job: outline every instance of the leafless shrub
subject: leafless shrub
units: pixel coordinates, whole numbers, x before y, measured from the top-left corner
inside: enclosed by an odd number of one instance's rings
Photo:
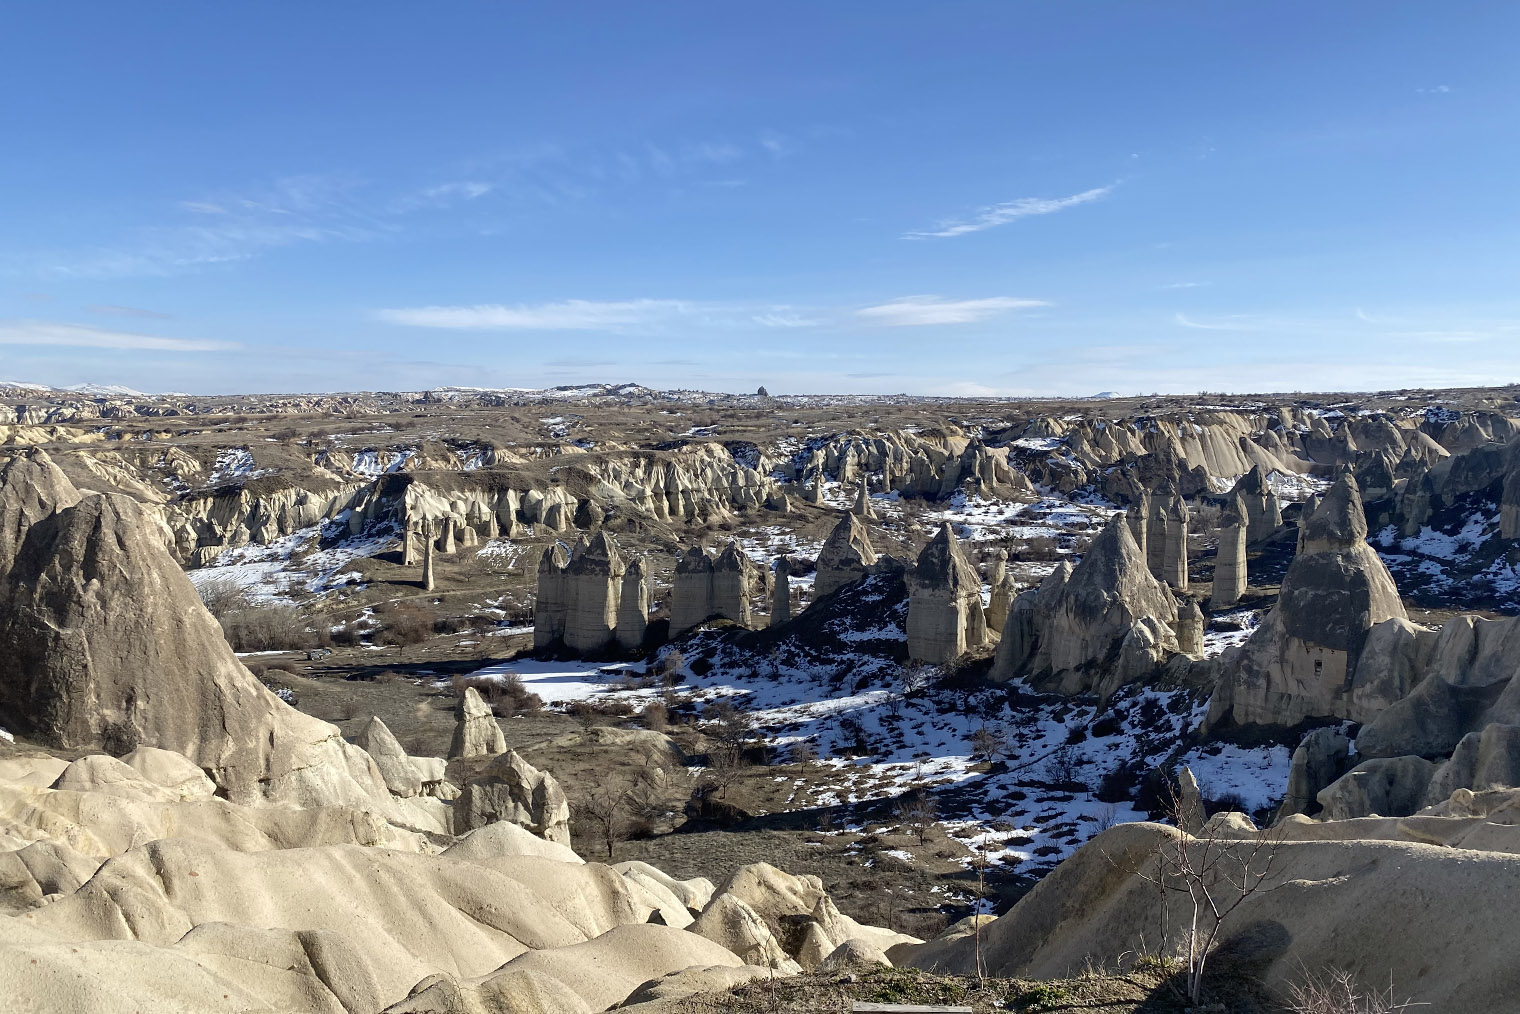
[[[649,814],[658,808],[656,785],[659,773],[651,768],[634,774],[616,772],[600,780],[578,804],[578,816],[581,823],[590,830],[592,837],[602,845],[609,860],[613,859],[616,845],[626,840],[642,829],[647,831]]]
[[[1044,773],[1047,780],[1054,784],[1063,786],[1076,782],[1082,759],[1072,744],[1063,744],[1048,756],[1044,765]]]
[[[995,726],[982,725],[969,737],[973,756],[979,756],[991,763],[1007,749],[1007,739],[1003,732]]]
[[[897,802],[895,811],[898,821],[913,833],[920,845],[926,845],[938,817],[938,806],[933,796],[921,790],[917,790]]]
[[[308,629],[307,622],[294,606],[270,604],[230,612],[218,617],[224,633],[233,649],[240,652],[297,650],[319,646],[324,639],[319,632]]]
[[[433,632],[433,623],[426,611],[414,605],[402,605],[385,612],[384,622],[376,636],[377,640],[399,648],[421,643],[429,639]]]
[[[247,588],[227,577],[218,577],[197,583],[196,589],[203,603],[213,616],[219,619],[229,614],[244,611],[254,606]]]
[[[686,665],[686,661],[683,655],[677,651],[670,651],[661,658],[657,673],[664,685],[674,687],[682,681],[681,671]]]
[[[472,688],[489,704],[498,717],[510,717],[515,714],[541,710],[544,703],[539,696],[530,691],[518,675],[510,672],[500,676],[489,676],[456,674],[451,679],[451,687],[456,696],[463,696],[466,690]]]
[[[658,732],[664,732],[669,726],[669,711],[665,704],[658,701],[651,701],[641,712],[641,720],[646,729]]]
[[[1178,832],[1161,837],[1139,870],[1132,871],[1157,888],[1160,910],[1163,953],[1168,953],[1169,902],[1172,895],[1183,895],[1188,926],[1181,941],[1189,1002],[1196,1006],[1201,1002],[1203,980],[1207,963],[1225,920],[1250,897],[1274,889],[1281,873],[1282,830],[1266,829],[1246,838],[1225,838],[1217,827],[1208,824],[1195,835]],[[1175,783],[1169,780],[1166,811],[1174,825],[1182,828],[1187,808]]]
[[[1306,973],[1302,982],[1288,984],[1286,1009],[1294,1014],[1396,1014],[1424,1004],[1410,1001],[1395,1002],[1391,976],[1387,990],[1363,989],[1352,974],[1345,970],[1332,968],[1319,973]]]

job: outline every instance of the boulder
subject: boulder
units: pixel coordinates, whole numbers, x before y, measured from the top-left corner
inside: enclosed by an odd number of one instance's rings
[[[122,762],[130,766],[147,780],[170,791],[172,797],[182,800],[211,799],[216,791],[216,786],[206,774],[185,756],[176,752],[152,747],[141,747],[121,757]]]
[[[469,831],[503,819],[522,825],[538,836],[569,848],[570,842],[568,801],[553,776],[530,765],[514,751],[507,751],[491,760],[478,774],[465,780],[454,806],[455,826],[458,831]]]
[[[1498,788],[1520,788],[1520,726],[1495,724],[1464,736],[1448,759],[1437,768],[1430,781],[1423,802],[1426,807],[1447,800],[1458,788],[1478,792]]]
[[[374,761],[390,792],[398,797],[414,797],[422,794],[423,780],[422,776],[404,749],[379,716],[372,716],[355,740],[356,744],[367,752]]]
[[[1321,728],[1309,731],[1296,747],[1291,759],[1287,791],[1278,812],[1278,820],[1293,814],[1307,814],[1318,810],[1317,794],[1342,775],[1349,761],[1350,740],[1334,728]]]
[[[1417,812],[1422,806],[1436,766],[1429,761],[1416,756],[1367,759],[1319,792],[1316,798],[1323,810],[1323,818],[1327,820],[1342,820],[1373,815],[1396,817],[1409,816]]]

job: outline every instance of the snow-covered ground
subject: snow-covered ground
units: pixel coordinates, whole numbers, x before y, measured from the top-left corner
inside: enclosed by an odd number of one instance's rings
[[[333,522],[303,529],[265,545],[251,544],[226,550],[205,566],[189,571],[188,576],[198,588],[215,583],[228,582],[243,589],[251,601],[261,603],[280,601],[304,594],[325,595],[341,587],[359,584],[362,579],[359,573],[351,569],[355,562],[394,548],[398,536],[391,527],[371,528],[362,535],[333,541],[334,534],[347,530],[345,513]],[[330,545],[322,547],[324,531]]]
[[[948,501],[944,509],[930,511],[923,515],[924,521],[936,527],[943,522],[950,522],[958,538],[967,541],[983,541],[1012,538],[1023,539],[1056,538],[1065,533],[1095,534],[1115,511],[1110,507],[1074,503],[1063,499],[1044,498],[1032,504],[968,496],[963,492],[957,492]]]
[[[627,685],[627,677],[643,675],[642,665],[606,664],[579,662],[540,662],[529,658],[490,666],[471,674],[472,679],[492,679],[504,681],[514,674],[547,705],[564,705],[572,702],[605,698],[615,694],[618,700],[645,703],[658,697],[658,690],[649,688],[633,689]],[[527,626],[514,632],[529,632],[532,628]]]
[[[208,480],[212,485],[234,479],[248,479],[267,474],[270,470],[258,468],[251,452],[247,447],[225,449],[219,452]]]
[[[827,619],[820,634],[805,644],[788,640],[764,656],[739,648],[730,631],[703,631],[675,646],[687,661],[674,692],[681,704],[701,711],[723,700],[739,705],[752,719],[756,735],[785,760],[804,741],[817,751],[819,769],[804,778],[787,773],[785,809],[832,810],[835,829],[891,825],[894,801],[919,788],[932,793],[948,833],[1026,874],[1044,872],[1106,825],[1145,818],[1132,801],[1147,773],[1170,764],[1206,714],[1206,699],[1191,691],[1126,688],[1099,709],[1097,701],[1039,694],[1020,680],[999,688],[939,689],[930,684],[910,688],[914,676],[894,659],[893,647],[904,637],[905,604],[882,578],[863,584],[857,609]],[[552,707],[583,700],[624,701],[640,707],[661,693],[637,666],[523,660],[489,667],[480,674],[504,678],[511,671]],[[1286,786],[1285,748],[1196,750],[1194,769],[1210,799],[1238,795],[1256,810],[1270,805]],[[1242,610],[1242,626],[1255,617]]]

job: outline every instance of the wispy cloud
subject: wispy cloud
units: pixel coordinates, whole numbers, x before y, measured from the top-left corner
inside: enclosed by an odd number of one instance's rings
[[[1448,94],[1453,91],[1452,86],[1445,84],[1438,84],[1438,85],[1427,87],[1419,87],[1415,89],[1417,93],[1430,95],[1437,94]]]
[[[26,345],[133,350],[147,350],[189,352],[221,351],[239,348],[238,343],[200,339],[175,338],[99,329],[88,326],[38,321],[0,321],[0,345]]]
[[[89,278],[166,275],[208,266],[246,260],[273,249],[304,243],[370,240],[391,230],[378,216],[366,211],[355,195],[356,182],[334,176],[301,176],[282,179],[247,193],[210,200],[180,202],[179,207],[195,217],[179,224],[156,226],[140,230],[133,242],[114,249],[102,249],[63,256],[35,256],[44,275],[68,278]]]
[[[769,328],[804,328],[818,326],[822,321],[806,317],[783,309],[755,315],[751,318],[753,322]]]
[[[966,218],[941,220],[933,229],[906,232],[902,238],[917,239],[953,237],[981,231],[1003,225],[1021,218],[1050,214],[1102,199],[1113,191],[1116,185],[1112,184],[1064,197],[1052,198],[1029,197],[983,207]]]
[[[1179,312],[1175,314],[1175,322],[1182,326],[1194,329],[1217,331],[1239,331],[1252,330],[1253,326],[1243,317],[1227,317],[1209,321],[1195,320]]]
[[[1161,285],[1159,288],[1166,290],[1177,290],[1188,289],[1206,286],[1208,282],[1186,281]]]
[[[472,201],[492,192],[495,188],[492,183],[479,181],[453,181],[423,188],[413,193],[404,195],[391,202],[390,210],[402,214],[426,208],[445,208],[463,201]]]
[[[594,301],[577,299],[538,304],[485,304],[466,306],[432,306],[378,310],[376,316],[381,320],[407,326],[450,329],[501,330],[587,330],[616,329],[657,323],[690,312],[693,305],[679,300],[641,299],[622,301]]]
[[[884,326],[915,326],[972,323],[1014,310],[1048,306],[1047,302],[1039,300],[1001,297],[961,300],[949,300],[934,296],[924,295],[904,297],[884,304],[862,308],[855,311],[856,317],[868,323]]]
[[[583,330],[622,331],[659,329],[681,322],[714,328],[741,329],[754,327],[795,329],[819,326],[825,322],[789,305],[651,298],[607,301],[577,299],[531,304],[481,304],[454,306],[439,305],[380,309],[373,316],[388,323],[414,327],[471,330]]]
[[[149,309],[109,304],[93,304],[83,307],[86,311],[97,314],[163,320],[174,319],[174,315]]]

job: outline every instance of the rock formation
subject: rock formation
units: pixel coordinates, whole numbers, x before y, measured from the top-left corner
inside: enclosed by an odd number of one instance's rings
[[[434,591],[436,582],[435,577],[434,558],[436,549],[430,526],[423,532],[424,550],[422,584],[425,591]]]
[[[873,520],[876,516],[871,504],[868,493],[867,483],[863,480],[860,484],[857,498],[851,512],[855,516],[864,520]]]
[[[564,572],[569,563],[569,555],[562,543],[556,542],[542,552],[537,569],[537,592],[534,611],[534,649],[543,649],[562,641],[566,630],[570,605],[568,587]]]
[[[1163,490],[1159,490],[1148,498],[1147,514],[1144,525],[1147,537],[1142,552],[1150,573],[1159,580],[1166,581],[1167,533],[1167,512],[1172,499],[1176,494],[1174,487]]]
[[[1180,650],[1174,631],[1178,621],[1177,603],[1168,588],[1151,574],[1123,516],[1117,514],[1094,540],[1075,569],[1063,562],[1035,591],[1026,591],[1016,599],[1008,617],[990,677],[999,682],[1026,674],[1035,676],[1060,692],[1109,691],[1142,674],[1135,666],[1151,667]],[[1130,662],[1122,667],[1117,663],[1128,641]]]
[[[1319,810],[1317,795],[1343,774],[1346,768],[1351,741],[1334,728],[1321,728],[1310,731],[1299,744],[1292,755],[1287,791],[1278,811],[1279,819],[1294,814],[1308,814]]]
[[[1179,651],[1183,654],[1201,657],[1204,651],[1204,634],[1205,622],[1201,611],[1195,599],[1190,597],[1184,599],[1178,611],[1178,617],[1175,629]]]
[[[456,707],[456,726],[448,754],[450,760],[468,760],[476,758],[496,756],[506,751],[505,738],[490,706],[486,704],[474,687],[466,687]]]
[[[1264,542],[1272,536],[1282,524],[1281,507],[1280,501],[1268,483],[1259,463],[1238,481],[1232,492],[1241,498],[1245,505],[1246,511],[1248,543],[1254,545]]]
[[[1178,775],[1177,798],[1177,817],[1179,826],[1183,831],[1195,835],[1201,831],[1206,815],[1198,781],[1189,767],[1183,767]]]
[[[1000,636],[1017,590],[1016,583],[1007,570],[1007,550],[999,549],[995,554],[989,570],[987,583],[990,587],[989,601],[985,611],[986,625],[990,635]]]
[[[615,540],[605,530],[578,543],[560,577],[566,608],[566,618],[563,638],[566,648],[579,653],[605,652],[615,642],[619,611],[619,602],[625,567]]]
[[[785,624],[791,620],[791,601],[790,582],[791,564],[787,556],[777,557],[775,564],[770,619],[770,626],[777,627]]]
[[[5,584],[6,615],[0,623],[0,724],[58,748],[104,750],[122,755],[143,746],[170,750],[190,756],[231,800],[335,801],[388,808],[389,795],[375,766],[362,751],[345,743],[334,727],[289,708],[253,678],[234,655],[217,624],[167,550],[164,529],[134,501],[116,494],[91,495],[30,524]],[[9,499],[0,529],[13,533],[20,528]]]
[[[58,466],[39,448],[9,457],[0,474],[0,579],[8,573],[31,527],[61,509],[72,506],[79,502],[80,494]]]
[[[909,592],[907,627],[908,652],[912,659],[937,664],[949,662],[986,641],[985,619],[981,599],[981,581],[962,551],[949,524],[945,523],[919,556],[916,565],[905,574]]]
[[[1181,496],[1174,496],[1167,506],[1165,517],[1165,542],[1162,563],[1162,578],[1172,589],[1185,592],[1188,586],[1188,533],[1189,515],[1187,505]]]
[[[1246,550],[1248,535],[1247,509],[1241,495],[1235,494],[1221,519],[1210,604],[1212,609],[1218,610],[1230,608],[1240,601],[1247,587],[1247,569]]]
[[[378,716],[373,715],[355,740],[356,744],[367,752],[374,761],[389,791],[394,795],[402,797],[418,796],[422,794],[423,780],[421,774],[384,722]]]
[[[642,649],[646,638],[648,623],[649,589],[645,566],[643,559],[635,559],[627,564],[620,593],[615,634],[617,644],[624,652],[636,652]]]
[[[821,549],[818,559],[814,590],[815,600],[865,577],[877,560],[877,555],[872,547],[866,527],[853,515],[846,515],[840,519]]]
[[[703,547],[698,546],[685,549],[677,560],[674,572],[670,624],[670,633],[674,636],[692,629],[714,616],[713,582],[713,560]]]
[[[456,831],[461,833],[503,820],[524,826],[541,838],[570,848],[569,804],[554,777],[531,766],[514,751],[505,751],[498,754],[476,775],[466,780],[454,808]]]
[[[1152,509],[1150,493],[1142,489],[1136,498],[1130,502],[1125,513],[1126,521],[1142,556],[1148,558],[1148,535],[1150,514]]]
[[[712,614],[732,621],[744,627],[751,626],[751,595],[759,576],[753,563],[736,542],[730,542],[713,563],[712,578]]]
[[[1237,723],[1292,725],[1308,717],[1335,717],[1367,722],[1398,698],[1385,691],[1369,692],[1381,677],[1370,666],[1358,673],[1358,661],[1374,627],[1389,619],[1405,619],[1403,603],[1385,566],[1366,541],[1367,528],[1358,490],[1349,473],[1342,473],[1306,526],[1303,552],[1296,556],[1284,578],[1278,603],[1243,647],[1229,651],[1222,661],[1226,677],[1216,689],[1210,715],[1211,724],[1228,715]]]
[[[1511,456],[1514,460],[1511,464],[1502,489],[1501,510],[1501,538],[1520,540],[1520,451],[1514,451]]]
[[[439,553],[446,554],[452,554],[456,552],[455,522],[453,516],[448,516],[443,519],[441,534],[436,539],[436,548]]]

